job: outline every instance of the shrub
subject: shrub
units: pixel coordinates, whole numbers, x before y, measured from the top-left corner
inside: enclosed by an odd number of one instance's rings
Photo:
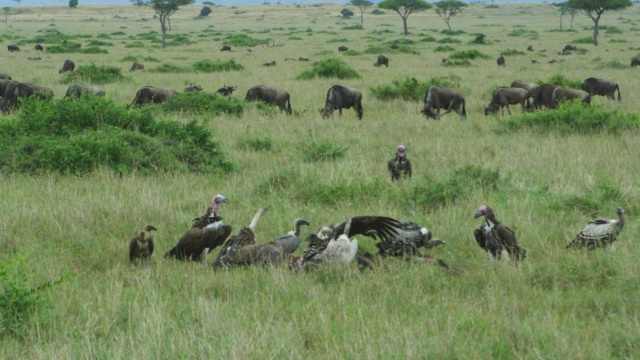
[[[244,102],[234,98],[223,97],[215,93],[210,93],[200,92],[196,93],[190,92],[183,92],[171,98],[166,102],[162,104],[162,108],[167,111],[194,113],[217,115],[224,114],[241,115],[244,109],[245,104]]]
[[[418,41],[423,42],[436,42],[436,39],[432,36],[427,36],[422,38]]]
[[[459,51],[454,53],[449,56],[449,60],[467,60],[483,59],[487,59],[491,58],[487,55],[476,50],[468,50],[466,51]]]
[[[191,71],[187,68],[171,64],[163,63],[163,64],[157,67],[150,69],[149,71],[153,73],[181,73]]]
[[[513,49],[507,49],[503,51],[500,53],[504,56],[514,56],[522,55],[526,54],[522,51],[517,50]]]
[[[202,60],[197,62],[193,64],[193,69],[198,72],[203,72],[207,73],[214,72],[231,71],[242,70],[245,68],[240,64],[237,63],[232,59],[228,61],[218,60],[213,61],[209,60]]]
[[[624,64],[616,60],[611,60],[613,61],[610,61],[600,65],[598,68],[605,69],[605,68],[612,69],[628,69],[628,64]]]
[[[432,51],[437,52],[450,52],[455,50],[456,49],[452,47],[447,45],[440,45],[442,46],[438,46]]]
[[[626,130],[636,129],[640,128],[640,117],[637,113],[624,112],[620,112],[616,110],[603,109],[602,107],[594,105],[590,107],[586,107],[579,101],[572,101],[570,102],[561,103],[557,109],[553,111],[543,111],[515,116],[501,122],[502,131],[509,132],[525,129],[531,129],[540,133],[547,133],[551,132],[563,134],[587,134],[604,132],[609,133],[619,133]]]
[[[479,34],[475,34],[475,36],[474,40],[473,40],[468,43],[473,44],[486,45],[486,36],[485,34],[477,33]]]
[[[353,50],[350,49],[342,53],[343,55],[348,56],[356,56],[361,55],[361,53],[357,51]]]
[[[378,87],[370,88],[370,90],[373,96],[380,100],[391,100],[399,98],[409,101],[422,101],[430,86],[434,85],[440,87],[444,87],[453,88],[459,86],[460,77],[453,75],[446,77],[434,77],[425,82],[420,82],[413,78],[406,78],[402,81],[394,80],[391,85],[382,85]]]
[[[446,44],[457,43],[461,43],[461,40],[456,39],[448,37],[441,39],[437,41],[437,43]]]
[[[347,148],[338,146],[326,141],[310,141],[302,146],[303,159],[308,162],[313,162],[330,160],[334,160],[338,159],[343,158],[346,153]]]
[[[440,30],[441,34],[442,34],[450,36],[455,36],[463,34],[467,33],[466,32],[462,30],[457,30],[455,31],[451,30],[445,29],[441,31]]]
[[[564,75],[560,74],[555,74],[550,77],[546,83],[554,85],[557,85],[569,88],[573,88],[577,89],[581,88],[582,82],[583,81],[567,79]],[[541,85],[545,83],[544,81],[537,81],[536,84]]]
[[[360,24],[355,24],[353,25],[342,27],[342,30],[362,30],[364,29],[362,25]]]
[[[242,139],[238,141],[238,147],[243,150],[264,151],[271,151],[273,147],[273,142],[271,138],[267,137],[253,137],[247,136]]]
[[[371,194],[383,194],[389,185],[384,181],[380,179],[363,179],[360,181],[351,181],[350,179],[340,178],[326,182],[310,181],[304,182],[304,186],[300,186],[294,187],[295,194],[294,197],[297,201],[310,204],[319,204],[327,206],[339,206],[344,205],[344,202],[365,204],[370,198]]]
[[[125,35],[127,34],[121,31],[116,31],[118,32],[113,32],[109,35],[119,36],[120,35]]]
[[[530,30],[521,29],[517,29],[512,31],[507,34],[507,36],[515,37],[519,37],[523,36],[526,37],[533,38],[538,36],[538,33],[536,31]]]
[[[241,47],[242,46],[254,46],[260,44],[268,43],[271,39],[262,39],[253,38],[245,34],[232,34],[225,37],[224,44]]]
[[[374,15],[380,15],[385,14],[385,12],[379,9],[376,9],[372,10],[371,14]]]
[[[103,41],[99,40],[92,40],[87,43],[87,44],[91,46],[113,46],[113,43]]]
[[[571,41],[571,43],[578,44],[592,44],[593,42],[593,38],[591,37],[585,37],[577,39]]]
[[[448,67],[464,67],[471,66],[471,62],[468,60],[465,59],[461,60],[450,60],[444,63],[443,62],[443,66]]]
[[[565,193],[551,192],[546,193],[545,201],[551,210],[557,212],[563,212],[577,210],[588,214],[593,215],[603,212],[607,212],[611,209],[625,203],[626,196],[622,190],[613,184],[606,180],[601,180],[584,191],[577,194],[569,192]],[[626,204],[624,208],[629,208]]]
[[[141,48],[145,46],[145,45],[143,42],[139,41],[135,41],[130,43],[129,43],[124,46],[126,48]]]
[[[327,43],[347,43],[348,41],[348,39],[344,38],[335,38],[327,41]]]
[[[62,82],[68,84],[78,82],[86,82],[94,84],[103,84],[117,82],[125,79],[121,72],[120,68],[108,66],[97,66],[94,64],[86,65],[78,66],[75,71],[66,73],[64,79],[63,77]]]
[[[173,121],[159,121],[152,117],[150,109],[127,109],[104,97],[86,97],[70,101],[66,99],[46,101],[31,98],[23,102],[16,118],[0,124],[0,167],[5,173],[16,172],[35,174],[54,172],[79,175],[89,173],[100,167],[106,167],[120,173],[138,172],[153,173],[188,171],[210,173],[233,170],[233,165],[226,160],[217,143],[212,140],[210,130],[192,121],[184,124]]]
[[[360,78],[359,74],[340,59],[331,58],[314,63],[312,69],[304,71],[297,76],[296,79],[301,79],[305,80],[312,79],[316,77],[327,78],[332,78],[347,79]]]

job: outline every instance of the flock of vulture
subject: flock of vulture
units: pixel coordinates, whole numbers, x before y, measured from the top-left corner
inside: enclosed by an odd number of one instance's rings
[[[213,268],[229,268],[254,265],[275,266],[287,264],[291,270],[297,272],[331,264],[356,262],[363,267],[372,267],[381,259],[388,257],[398,257],[410,261],[419,261],[436,264],[448,270],[448,264],[442,260],[420,252],[420,248],[432,249],[447,242],[432,237],[431,231],[413,221],[401,221],[385,216],[347,216],[346,221],[324,225],[316,233],[312,233],[306,238],[302,254],[293,255],[303,242],[300,236],[302,225],[310,226],[309,222],[301,218],[295,219],[293,230],[270,241],[258,243],[256,239],[256,229],[259,219],[267,212],[266,208],[259,208],[248,227],[243,227],[232,237],[232,226],[224,224],[218,212],[220,204],[227,202],[227,198],[219,194],[214,196],[212,204],[202,216],[194,219],[192,225],[169,251],[165,253],[164,258],[186,261],[200,261],[208,267],[208,254],[216,248],[221,247],[213,263]],[[515,263],[526,258],[528,252],[518,244],[514,231],[499,221],[491,207],[483,204],[474,214],[474,218],[483,218],[482,224],[473,231],[476,242],[489,256],[491,260],[513,257]],[[591,250],[610,245],[622,230],[625,222],[623,208],[617,208],[618,219],[596,219],[588,223],[567,246],[585,248]],[[132,263],[144,262],[150,258],[154,251],[154,241],[150,232],[158,229],[148,224],[144,230],[130,240],[129,257]],[[352,237],[360,235],[372,238],[376,241],[377,255],[358,252],[358,240]],[[405,157],[406,147],[400,146],[395,159]]]

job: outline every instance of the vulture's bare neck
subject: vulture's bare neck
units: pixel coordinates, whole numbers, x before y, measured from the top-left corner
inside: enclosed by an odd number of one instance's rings
[[[257,224],[257,223],[260,218],[267,210],[267,208],[260,208],[256,213],[253,218],[249,226],[249,229],[254,232],[256,232],[255,231]]]

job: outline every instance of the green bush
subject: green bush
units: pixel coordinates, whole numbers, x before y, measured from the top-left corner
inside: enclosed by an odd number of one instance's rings
[[[441,45],[439,46],[438,46],[432,51],[437,52],[450,52],[455,50],[456,49],[452,47],[447,45]]]
[[[127,34],[121,31],[116,31],[118,32],[113,32],[109,35],[119,36],[117,35],[125,35]]]
[[[502,50],[501,55],[506,56],[515,56],[524,55],[526,54],[522,51],[517,50],[513,49],[507,49],[503,51]]]
[[[267,137],[251,137],[247,136],[242,139],[238,141],[238,147],[243,150],[262,151],[271,151],[273,148],[273,142],[271,138]]]
[[[346,56],[356,56],[361,55],[361,53],[357,51],[351,49],[341,53]]]
[[[154,62],[159,62],[160,60],[154,57],[149,57],[151,56],[144,57],[131,55],[127,55],[120,60],[123,62],[141,61]]]
[[[450,60],[442,64],[443,66],[448,67],[466,67],[471,66],[471,62],[468,60],[464,59],[462,60]]]
[[[517,29],[507,33],[507,36],[516,37],[525,37],[534,38],[538,36],[538,34],[536,31],[530,30],[521,29]]]
[[[87,45],[94,46],[113,46],[113,43],[99,40],[92,40],[88,42]]]
[[[66,41],[59,45],[52,45],[46,48],[48,53],[72,53],[95,54],[107,54],[108,52],[107,50],[103,49],[93,46],[85,48],[82,48],[81,44],[69,41]]]
[[[111,39],[111,36],[110,35],[105,33],[101,33],[96,36],[96,38],[105,39]]]
[[[103,84],[117,82],[125,79],[121,72],[120,68],[109,66],[96,66],[94,63],[89,65],[78,66],[73,72],[67,72],[62,80],[63,83],[68,84],[78,82],[85,82],[95,84]]]
[[[294,197],[297,201],[309,204],[329,206],[343,206],[345,202],[357,204],[364,204],[369,201],[371,194],[382,194],[388,189],[389,185],[384,181],[380,179],[362,179],[362,181],[352,181],[349,179],[340,178],[325,182],[313,181],[303,182],[304,185],[293,187],[295,192]]]
[[[624,64],[616,60],[613,60],[602,64],[597,68],[604,69],[628,69],[629,65],[628,64]]]
[[[564,212],[576,210],[592,215],[609,211],[619,206],[624,205],[625,209],[629,209],[628,200],[624,193],[620,188],[608,181],[599,181],[587,189],[578,193],[568,192],[549,192],[545,193],[545,202],[553,212]]]
[[[312,79],[316,77],[327,78],[332,78],[347,79],[360,78],[360,75],[341,60],[336,58],[331,58],[314,63],[312,69],[304,71],[297,76],[296,79],[301,79],[305,80]]]
[[[228,45],[240,47],[245,46],[254,46],[260,44],[268,43],[272,39],[261,39],[253,38],[245,34],[232,34],[225,37],[223,42]]]
[[[449,60],[467,60],[483,59],[487,59],[491,58],[487,55],[476,50],[468,50],[466,51],[459,51],[454,53],[449,56]]]
[[[360,24],[355,24],[353,25],[342,27],[342,30],[362,30],[364,29],[362,25]]]
[[[567,78],[561,74],[554,74],[545,82],[539,80],[535,82],[539,85],[541,85],[545,83],[562,86],[564,87],[577,89],[581,88],[583,81],[577,80],[572,80]]]
[[[145,173],[179,172],[188,171],[210,173],[233,170],[233,165],[226,160],[217,143],[212,140],[210,130],[192,121],[184,124],[173,121],[157,121],[151,114],[151,108],[128,109],[103,97],[87,97],[71,101],[67,99],[44,101],[34,98],[23,101],[16,117],[0,124],[0,169],[6,173],[16,172],[32,174],[43,174],[53,172],[79,175],[89,173],[103,166],[120,173],[140,172]]]
[[[591,37],[582,37],[584,38],[579,38],[572,41],[571,42],[571,43],[578,44],[592,44],[593,42],[593,38]]]
[[[454,74],[447,77],[434,77],[425,82],[420,82],[414,78],[406,78],[402,81],[394,80],[391,85],[382,85],[378,87],[370,88],[370,90],[373,96],[380,100],[386,101],[400,98],[401,99],[409,101],[422,101],[431,85],[442,87],[454,88],[459,86],[460,78]]]
[[[379,9],[376,9],[372,10],[371,14],[374,15],[380,15],[385,14],[385,12]]]
[[[344,157],[346,153],[347,149],[346,147],[341,147],[326,141],[310,141],[302,146],[303,159],[308,162],[313,162],[339,159]]]
[[[129,43],[124,46],[126,48],[140,48],[145,47],[145,44],[143,42],[139,41],[134,41],[130,43]]]
[[[238,116],[242,114],[245,104],[244,102],[234,98],[226,97],[221,96],[215,93],[210,93],[200,92],[196,93],[192,92],[183,92],[171,98],[160,106],[166,111],[193,113],[208,114],[212,115],[229,114]]]
[[[435,38],[432,36],[426,36],[422,38],[418,41],[423,42],[436,42],[436,38]]]
[[[335,38],[327,41],[327,43],[344,43],[348,42],[348,39],[344,38]]]
[[[456,39],[448,37],[437,40],[437,43],[444,44],[461,43],[461,40]]]
[[[500,132],[509,132],[518,131],[524,129],[531,129],[539,133],[582,134],[588,134],[604,132],[616,134],[626,130],[632,130],[640,128],[640,115],[633,113],[607,109],[594,105],[590,107],[586,107],[579,101],[562,102],[557,109],[553,111],[541,111],[512,117],[501,122],[501,128]]]
[[[605,30],[605,33],[610,35],[613,34],[621,34],[624,32],[618,28],[614,26],[607,26]]]
[[[458,30],[454,31],[446,29],[445,29],[440,32],[440,33],[446,35],[451,36],[455,36],[463,34],[467,33],[466,32],[462,30]]]
[[[193,69],[198,72],[203,72],[208,73],[212,72],[233,71],[243,70],[245,68],[240,64],[236,63],[234,59],[228,61],[218,60],[213,61],[209,60],[202,60],[197,62],[193,64]]]
[[[153,73],[182,73],[191,71],[190,69],[183,67],[171,64],[164,63],[159,66],[151,69],[149,71]]]

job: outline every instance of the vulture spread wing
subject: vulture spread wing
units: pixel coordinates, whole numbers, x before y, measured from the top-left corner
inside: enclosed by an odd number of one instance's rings
[[[599,218],[586,224],[576,237],[567,247],[585,247],[590,250],[594,250],[595,248],[607,246],[617,239],[617,235],[621,232],[625,221],[624,216],[624,212],[622,208],[617,208],[618,219],[605,219]]]
[[[195,226],[190,229],[181,237],[176,245],[164,255],[167,257],[172,257],[178,260],[197,260],[206,248],[210,251],[219,246],[228,238],[232,230],[231,225],[224,225],[219,221],[208,225],[203,228]]]
[[[398,235],[398,234],[403,225],[397,220],[392,218],[381,216],[356,216],[351,219],[351,226],[349,232],[349,236],[362,235],[373,237],[377,236],[381,239],[386,240]],[[334,234],[333,238],[336,238],[344,233],[345,227],[348,221],[346,221],[333,225],[332,227]]]

